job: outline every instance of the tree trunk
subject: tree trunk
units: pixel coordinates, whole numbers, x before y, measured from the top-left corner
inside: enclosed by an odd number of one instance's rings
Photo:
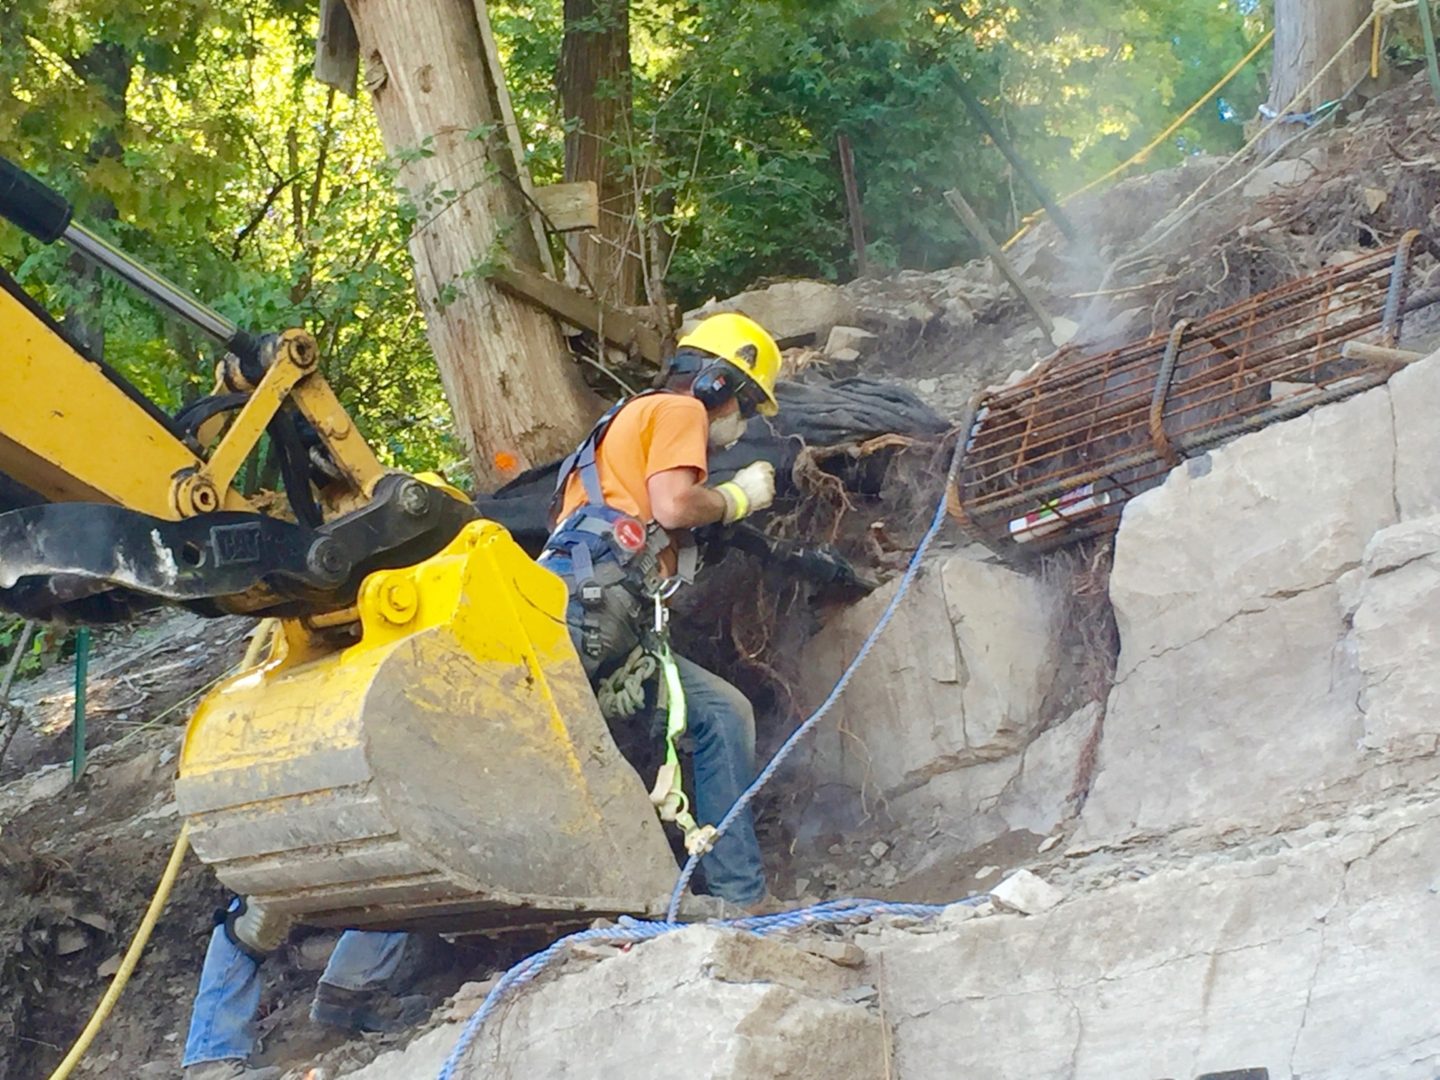
[[[486,278],[487,269],[500,263],[536,270],[540,260],[495,100],[490,92],[476,10],[470,0],[348,0],[360,42],[365,85],[370,89],[387,151],[398,161],[398,180],[416,207],[418,218],[409,243],[429,340],[480,488],[503,482],[519,470],[547,462],[572,451],[600,407],[566,351],[558,326],[550,316],[498,290]]]
[[[570,256],[581,270],[581,281],[592,286],[601,299],[616,305],[633,305],[638,299],[641,265],[638,254],[644,242],[636,224],[634,184],[626,169],[632,106],[628,0],[564,0],[564,30],[559,73],[561,102],[567,128],[565,143],[565,181],[593,180],[598,186],[601,225],[596,232],[572,234],[567,243]]]
[[[1365,34],[1322,76],[1316,86],[1299,101],[1291,104],[1295,96],[1337,52],[1371,10],[1371,0],[1275,0],[1275,31],[1272,68],[1268,106],[1276,112],[1304,113],[1340,96],[1361,78],[1368,64],[1370,38]],[[1277,125],[1268,141],[1272,147],[1299,131],[1298,125],[1285,123]]]
[[[87,157],[92,164],[108,159],[119,162],[124,156],[120,136],[127,114],[127,96],[132,74],[132,58],[124,46],[103,41],[94,44],[82,55],[69,61],[71,68],[101,100],[107,109],[107,122],[92,135]],[[105,327],[103,309],[104,273],[96,263],[75,252],[68,261],[75,297],[66,307],[64,321],[67,330],[95,359],[103,359],[105,350]],[[77,201],[76,220],[92,225],[118,218],[117,208],[107,195]]]

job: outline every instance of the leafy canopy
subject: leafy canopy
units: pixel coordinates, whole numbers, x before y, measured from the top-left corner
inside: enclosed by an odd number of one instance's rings
[[[1048,186],[1063,194],[1125,159],[1209,87],[1259,37],[1265,12],[1248,0],[727,0],[636,0],[632,12],[633,130],[613,134],[612,148],[642,194],[642,212],[669,237],[667,285],[683,303],[732,292],[766,276],[805,275],[842,279],[855,272],[835,141],[845,133],[854,146],[872,258],[881,265],[933,268],[975,254],[940,194],[955,185],[1004,233],[1037,204],[963,107],[955,87],[967,83]],[[459,457],[411,285],[406,239],[420,212],[399,201],[368,101],[335,95],[309,76],[316,17],[314,0],[12,0],[0,8],[0,149],[76,199],[82,218],[120,245],[254,330],[304,324],[320,339],[328,376],[384,457],[409,469],[451,464]],[[492,0],[490,7],[536,179],[549,183],[563,176],[563,137],[554,79],[563,28],[563,0]],[[103,291],[108,356],[163,405],[173,409],[208,389],[211,349],[115,284]],[[0,260],[57,312],[80,300],[63,249],[44,249],[0,226]],[[1197,150],[1223,151],[1238,145],[1241,131],[1211,108],[1203,109],[1145,164],[1159,167]],[[1236,114],[1247,117],[1262,95],[1263,58],[1225,91]]]

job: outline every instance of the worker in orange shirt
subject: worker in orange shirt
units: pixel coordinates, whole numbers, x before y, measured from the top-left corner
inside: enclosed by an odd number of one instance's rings
[[[681,341],[663,373],[661,388],[623,401],[608,412],[561,468],[555,499],[556,526],[539,561],[566,580],[572,597],[566,619],[592,683],[626,660],[655,616],[655,596],[694,576],[697,561],[690,529],[739,520],[773,502],[775,469],[767,462],[750,463],[726,483],[707,487],[709,449],[738,442],[750,417],[777,412],[774,388],[781,360],[777,344],[760,326],[742,315],[722,314],[707,319]],[[280,1069],[248,1067],[260,999],[260,964],[264,955],[250,921],[259,913],[237,898],[220,918],[209,943],[182,1061],[186,1080],[270,1080]],[[411,934],[351,930],[342,935],[317,986],[310,1017],[316,1022],[354,1031],[391,1031],[413,1022],[424,1013],[424,999],[391,994],[414,962],[418,939]],[[675,656],[693,741],[696,812],[701,822],[717,823],[754,778],[754,722],[752,706],[737,688],[691,661]],[[748,810],[737,817],[702,862],[710,892],[753,913],[771,904],[753,823]]]
[[[750,417],[777,413],[774,389],[780,365],[779,346],[761,326],[741,314],[711,315],[683,338],[663,370],[660,388],[625,400],[610,410],[560,468],[553,514],[555,525],[540,562],[567,581],[571,596],[567,619],[582,661],[593,682],[627,659],[655,617],[656,597],[693,578],[698,562],[690,530],[715,523],[732,523],[771,504],[775,490],[774,466],[760,460],[741,469],[726,483],[708,487],[708,449],[731,446],[742,436]],[[754,778],[754,715],[749,701],[732,684],[683,657],[674,657],[685,696],[689,734],[693,740],[696,814],[701,822],[718,822]],[[738,816],[702,862],[710,893],[748,910],[758,910],[769,902],[761,856],[749,811]]]

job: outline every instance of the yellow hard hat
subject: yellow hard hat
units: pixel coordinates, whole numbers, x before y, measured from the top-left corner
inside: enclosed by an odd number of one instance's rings
[[[701,350],[727,361],[749,377],[751,384],[759,389],[764,397],[755,408],[761,415],[774,416],[779,410],[774,391],[781,365],[780,349],[772,336],[754,320],[737,313],[721,313],[704,318],[693,330],[678,341],[677,347]]]

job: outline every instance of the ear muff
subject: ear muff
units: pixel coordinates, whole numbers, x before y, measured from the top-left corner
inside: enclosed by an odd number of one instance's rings
[[[714,410],[723,406],[736,395],[740,381],[745,377],[731,364],[723,360],[715,360],[705,366],[697,373],[691,386],[691,394],[705,406],[707,410]]]

